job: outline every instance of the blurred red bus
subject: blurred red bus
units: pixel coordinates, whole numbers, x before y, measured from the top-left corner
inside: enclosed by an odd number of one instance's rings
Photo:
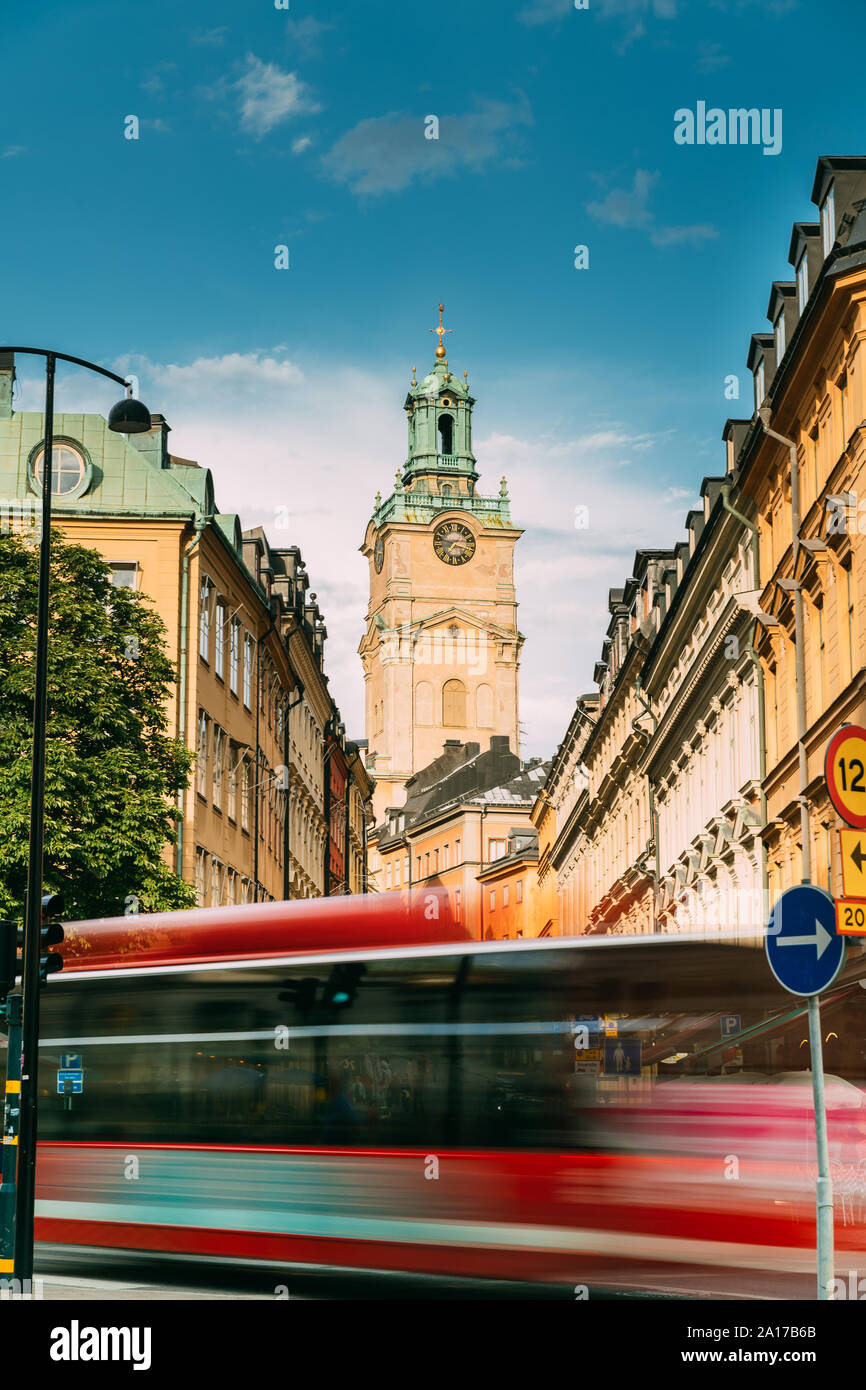
[[[36,1238],[45,1242],[356,1270],[589,1285],[639,1283],[648,1267],[765,1270],[770,1292],[775,1275],[814,1269],[814,1164],[805,1005],[782,992],[759,950],[729,941],[679,937],[593,937],[499,943],[472,942],[448,914],[444,898],[398,894],[216,909],[78,924],[42,1002]],[[836,1239],[849,1267],[865,1267],[866,962],[853,959],[822,1003],[833,1161],[837,1180]],[[55,1077],[76,1053],[84,1074],[81,1094],[60,1095]]]

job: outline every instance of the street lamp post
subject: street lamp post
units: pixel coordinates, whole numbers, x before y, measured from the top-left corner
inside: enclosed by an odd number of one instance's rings
[[[21,1086],[18,1146],[14,1273],[18,1281],[33,1279],[33,1227],[35,1192],[41,924],[43,885],[44,797],[46,738],[48,633],[50,566],[50,541],[55,368],[58,359],[89,369],[126,387],[128,396],[112,408],[108,418],[109,428],[118,433],[142,433],[152,428],[148,409],[132,397],[128,380],[93,363],[55,351],[23,347],[0,347],[0,354],[40,356],[46,360],[45,419],[42,458],[42,506],[37,611],[28,870],[24,917],[24,944],[22,968],[22,1001]]]

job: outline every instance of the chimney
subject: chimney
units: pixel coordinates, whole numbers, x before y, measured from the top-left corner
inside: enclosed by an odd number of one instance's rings
[[[491,786],[508,780],[520,770],[520,759],[510,750],[510,740],[508,735],[492,735],[490,741],[489,757],[492,767],[492,777]]]
[[[167,438],[170,428],[162,414],[151,412],[152,427],[149,431],[136,435],[133,440],[135,448],[147,457],[152,464],[161,469],[169,468],[170,464],[167,442]]]
[[[0,354],[0,419],[10,419],[13,413],[12,406],[13,385],[15,380],[14,356],[10,353]]]

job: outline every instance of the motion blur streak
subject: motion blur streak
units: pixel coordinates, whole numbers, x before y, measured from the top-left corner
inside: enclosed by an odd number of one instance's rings
[[[625,1283],[645,1267],[763,1271],[769,1297],[781,1275],[807,1272],[814,1264],[814,1137],[803,1010],[778,988],[760,951],[729,942],[684,937],[567,939],[504,944],[449,941],[447,921],[430,948],[403,904],[385,899],[357,926],[353,951],[334,954],[342,927],[319,909],[320,952],[306,950],[314,920],[306,909],[303,952],[293,955],[291,904],[268,914],[263,937],[256,936],[256,907],[212,935],[208,921],[163,924],[138,958],[131,928],[119,971],[106,968],[108,940],[124,945],[120,924],[81,925],[78,964],[46,997],[42,1042],[37,1237],[55,1243],[424,1274],[569,1283]],[[855,953],[822,1004],[837,1249],[847,1268],[866,1268],[866,968],[862,954]],[[80,1053],[82,1093],[58,1095],[52,1081],[68,1051]],[[382,949],[382,938],[399,934],[387,912],[399,913],[404,945]]]

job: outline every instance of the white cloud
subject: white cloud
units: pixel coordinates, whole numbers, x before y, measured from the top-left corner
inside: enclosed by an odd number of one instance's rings
[[[222,46],[225,41],[225,37],[228,32],[227,26],[221,26],[211,29],[195,29],[190,35],[190,40],[193,44],[201,46]]]
[[[711,224],[705,223],[679,226],[666,226],[653,230],[650,238],[654,245],[661,247],[686,244],[697,245],[704,241],[717,238],[719,234],[717,228]]]
[[[536,26],[561,21],[574,9],[573,0],[535,0],[532,4],[518,13],[518,20],[529,26]]]
[[[216,502],[222,512],[238,512],[244,528],[261,524],[274,547],[299,544],[327,625],[326,666],[332,692],[352,736],[364,737],[363,677],[356,649],[363,632],[367,598],[367,566],[359,552],[377,488],[387,494],[397,465],[405,456],[405,424],[400,405],[401,370],[395,367],[389,378],[346,366],[302,363],[279,348],[201,358],[188,363],[153,363],[137,357],[122,361],[118,370],[139,373],[143,400],[165,415],[171,427],[170,450],[213,470]],[[346,448],[346,420],[352,420],[351,449]]]
[[[731,62],[730,56],[724,52],[721,44],[717,42],[701,42],[698,46],[698,57],[695,64],[696,70],[700,72],[710,72],[727,65]]]
[[[635,172],[632,187],[611,189],[602,200],[588,203],[586,209],[595,220],[605,225],[647,231],[653,244],[660,247],[688,244],[696,245],[718,236],[718,231],[712,224],[704,223],[688,225],[657,225],[654,214],[650,207],[650,195],[659,178],[659,173],[640,169]]]
[[[301,153],[311,146],[313,139],[309,136],[303,136],[294,140],[291,147],[292,153],[296,155]]]
[[[635,173],[632,189],[612,189],[601,202],[592,202],[587,205],[587,210],[597,221],[621,227],[639,227],[648,225],[652,220],[648,205],[650,192],[659,177],[659,173],[638,169]]]
[[[669,433],[654,435],[615,424],[567,440],[493,435],[479,441],[477,453],[486,491],[494,491],[494,482],[502,472],[507,476],[514,521],[526,529],[517,547],[515,568],[520,626],[527,639],[521,664],[521,718],[528,731],[527,752],[549,755],[561,739],[579,693],[592,688],[592,673],[608,622],[607,595],[631,574],[635,551],[642,547],[667,548],[683,535],[685,514],[683,499],[691,492],[665,489],[662,450]]]
[[[273,63],[265,63],[251,53],[246,56],[246,70],[231,87],[238,94],[241,128],[260,139],[279,124],[301,113],[318,111],[320,107],[311,99],[307,85],[299,78],[296,72],[286,72]]]
[[[294,362],[258,352],[244,354],[234,353],[212,358],[199,358],[188,364],[154,364],[140,358],[135,359],[137,371],[154,382],[158,388],[205,400],[213,393],[230,387],[233,392],[251,397],[257,402],[262,393],[275,386],[283,388],[303,382],[303,373]]]
[[[677,0],[598,0],[598,10],[605,17],[633,16],[645,14],[660,19],[674,19],[677,14]]]
[[[477,109],[460,115],[439,115],[439,139],[426,139],[424,114],[393,113],[363,120],[346,132],[323,158],[324,171],[336,181],[349,184],[356,194],[378,194],[402,190],[416,180],[431,180],[469,168],[478,170],[492,163],[515,159],[518,127],[532,123],[530,106],[522,94],[514,103],[487,101],[479,103]]]
[[[660,19],[674,19],[677,13],[677,0],[591,0],[589,11],[595,10],[603,18],[615,18],[638,19],[633,36],[638,37],[645,31],[638,18],[644,16]],[[518,13],[518,19],[525,24],[532,26],[558,22],[575,10],[573,0],[533,0],[532,4]]]
[[[18,145],[10,145],[4,149],[2,156],[3,159],[16,157],[26,152],[26,147]]]
[[[307,56],[314,54],[318,49],[321,36],[332,29],[334,25],[320,21],[311,16],[306,16],[300,20],[286,19],[285,24],[286,37],[290,45],[294,44]]]
[[[155,65],[140,83],[141,88],[156,96],[162,96],[166,89],[166,75],[177,69],[177,64],[171,61],[164,61]]]

